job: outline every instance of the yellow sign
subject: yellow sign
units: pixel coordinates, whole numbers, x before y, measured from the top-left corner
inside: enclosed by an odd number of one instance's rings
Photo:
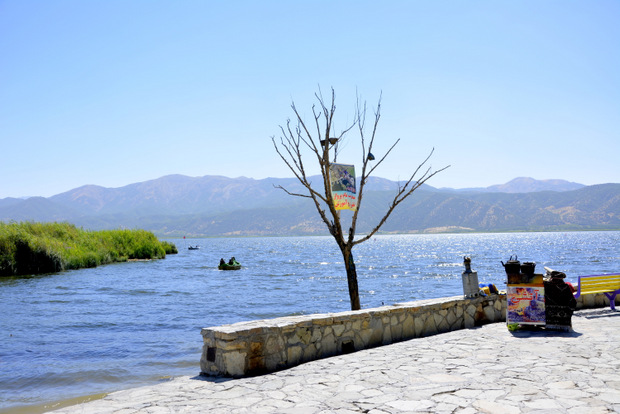
[[[330,167],[330,179],[332,195],[334,202],[334,206],[336,210],[348,209],[352,210],[356,210],[357,206],[357,200],[355,174],[355,169],[354,165],[338,164],[332,164]]]

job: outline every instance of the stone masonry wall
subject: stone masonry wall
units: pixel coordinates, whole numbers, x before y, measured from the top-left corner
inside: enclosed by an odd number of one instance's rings
[[[501,294],[472,298],[456,297],[425,300],[357,311],[287,317],[264,320],[251,321],[202,329],[203,349],[200,363],[202,373],[208,375],[239,377],[261,374],[287,368],[309,361],[383,345],[414,338],[427,336],[460,329],[466,329],[488,323],[506,321],[506,296]],[[610,301],[602,294],[583,296],[577,299],[577,309],[608,307]]]
[[[484,297],[471,298],[453,297],[412,302],[356,311],[298,316],[245,322],[203,329],[203,351],[201,359],[202,374],[235,377],[240,377],[270,372],[294,366],[309,361],[401,341],[505,320],[506,310],[506,295],[489,295]]]
[[[577,302],[576,309],[589,308],[599,308],[608,307],[610,303],[609,299],[602,292],[598,294],[591,294],[583,295],[577,298]],[[620,306],[620,294],[615,299],[615,304]]]

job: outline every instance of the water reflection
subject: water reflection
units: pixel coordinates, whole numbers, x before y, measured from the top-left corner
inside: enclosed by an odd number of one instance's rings
[[[158,261],[125,263],[48,275],[1,279],[0,330],[4,342],[0,352],[0,407],[30,404],[113,390],[155,381],[166,376],[198,374],[202,342],[200,328],[240,321],[290,315],[343,311],[349,308],[347,285],[342,258],[333,240],[328,237],[258,238],[191,240],[202,249],[189,251],[177,240],[181,252]],[[523,261],[535,261],[539,272],[546,265],[565,272],[569,281],[576,281],[578,275],[618,271],[617,266],[620,261],[620,232],[581,232],[577,233],[546,233],[378,236],[358,246],[354,252],[358,273],[362,307],[366,308],[406,301],[462,294],[462,257],[469,256],[481,283],[494,283],[502,290],[505,286],[505,276],[500,262],[515,254]],[[218,259],[234,256],[244,265],[240,271],[217,271]]]

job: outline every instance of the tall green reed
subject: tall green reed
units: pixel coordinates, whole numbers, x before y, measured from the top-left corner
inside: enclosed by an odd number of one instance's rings
[[[129,230],[125,229],[97,231],[84,230],[66,222],[20,222],[0,223],[0,276],[46,273],[97,266],[110,263],[138,259],[158,259],[165,258],[167,254],[174,254],[178,252],[174,244],[164,241],[159,241],[153,233],[139,229]]]

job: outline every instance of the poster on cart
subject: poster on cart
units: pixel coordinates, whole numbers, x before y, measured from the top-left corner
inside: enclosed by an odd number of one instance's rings
[[[507,285],[507,323],[516,323],[526,325],[544,325],[546,322],[544,295],[544,286],[518,285]]]

